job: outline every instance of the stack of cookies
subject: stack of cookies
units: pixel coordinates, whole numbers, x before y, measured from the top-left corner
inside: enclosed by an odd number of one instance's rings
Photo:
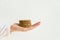
[[[19,20],[19,26],[24,27],[30,27],[31,25],[31,20]]]

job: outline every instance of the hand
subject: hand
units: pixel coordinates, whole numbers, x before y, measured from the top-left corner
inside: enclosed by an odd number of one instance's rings
[[[25,32],[33,29],[39,26],[40,24],[40,22],[38,22],[32,25],[32,26],[28,28],[23,28],[25,27],[18,26],[18,23],[13,24],[10,29],[11,29],[11,32],[18,31],[20,31]]]

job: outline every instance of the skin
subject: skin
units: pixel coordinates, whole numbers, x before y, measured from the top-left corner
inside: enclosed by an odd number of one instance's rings
[[[18,26],[18,23],[14,23],[12,26],[11,24],[10,33],[17,31],[22,32],[26,32],[31,30],[34,29],[40,25],[40,22],[38,22],[34,24],[28,28],[23,28],[25,27]],[[4,34],[5,31],[7,31],[7,29],[1,34],[0,35],[0,36]],[[8,35],[8,32],[7,34],[2,37],[4,37]]]
[[[40,24],[40,22],[38,22],[34,24],[28,28],[23,28],[25,27],[18,26],[18,23],[16,23],[10,26],[12,27],[10,28],[11,30],[9,31],[13,32],[18,31],[22,32],[26,32],[35,28],[39,26]]]

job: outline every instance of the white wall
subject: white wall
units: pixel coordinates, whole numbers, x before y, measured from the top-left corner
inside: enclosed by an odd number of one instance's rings
[[[60,40],[60,26],[59,28],[60,24],[59,26],[60,22],[60,13],[59,15],[60,11],[60,0],[0,0],[0,19],[1,23],[8,24],[10,25],[16,22],[18,22],[19,19],[31,19],[32,21],[32,23],[34,23],[38,21],[41,21],[41,25],[37,28],[28,32],[24,32],[26,33],[22,32],[24,33],[20,32],[16,32],[12,33],[9,37],[4,38],[1,40]]]

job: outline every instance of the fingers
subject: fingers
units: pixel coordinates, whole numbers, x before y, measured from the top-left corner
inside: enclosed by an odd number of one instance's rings
[[[40,24],[40,22],[38,22],[34,24],[30,27],[25,30],[27,31],[31,30],[39,26]]]
[[[31,30],[39,26],[40,24],[40,22],[38,22],[34,24],[27,30]]]
[[[32,27],[36,27],[40,25],[40,22],[38,22],[34,24],[33,23]]]

